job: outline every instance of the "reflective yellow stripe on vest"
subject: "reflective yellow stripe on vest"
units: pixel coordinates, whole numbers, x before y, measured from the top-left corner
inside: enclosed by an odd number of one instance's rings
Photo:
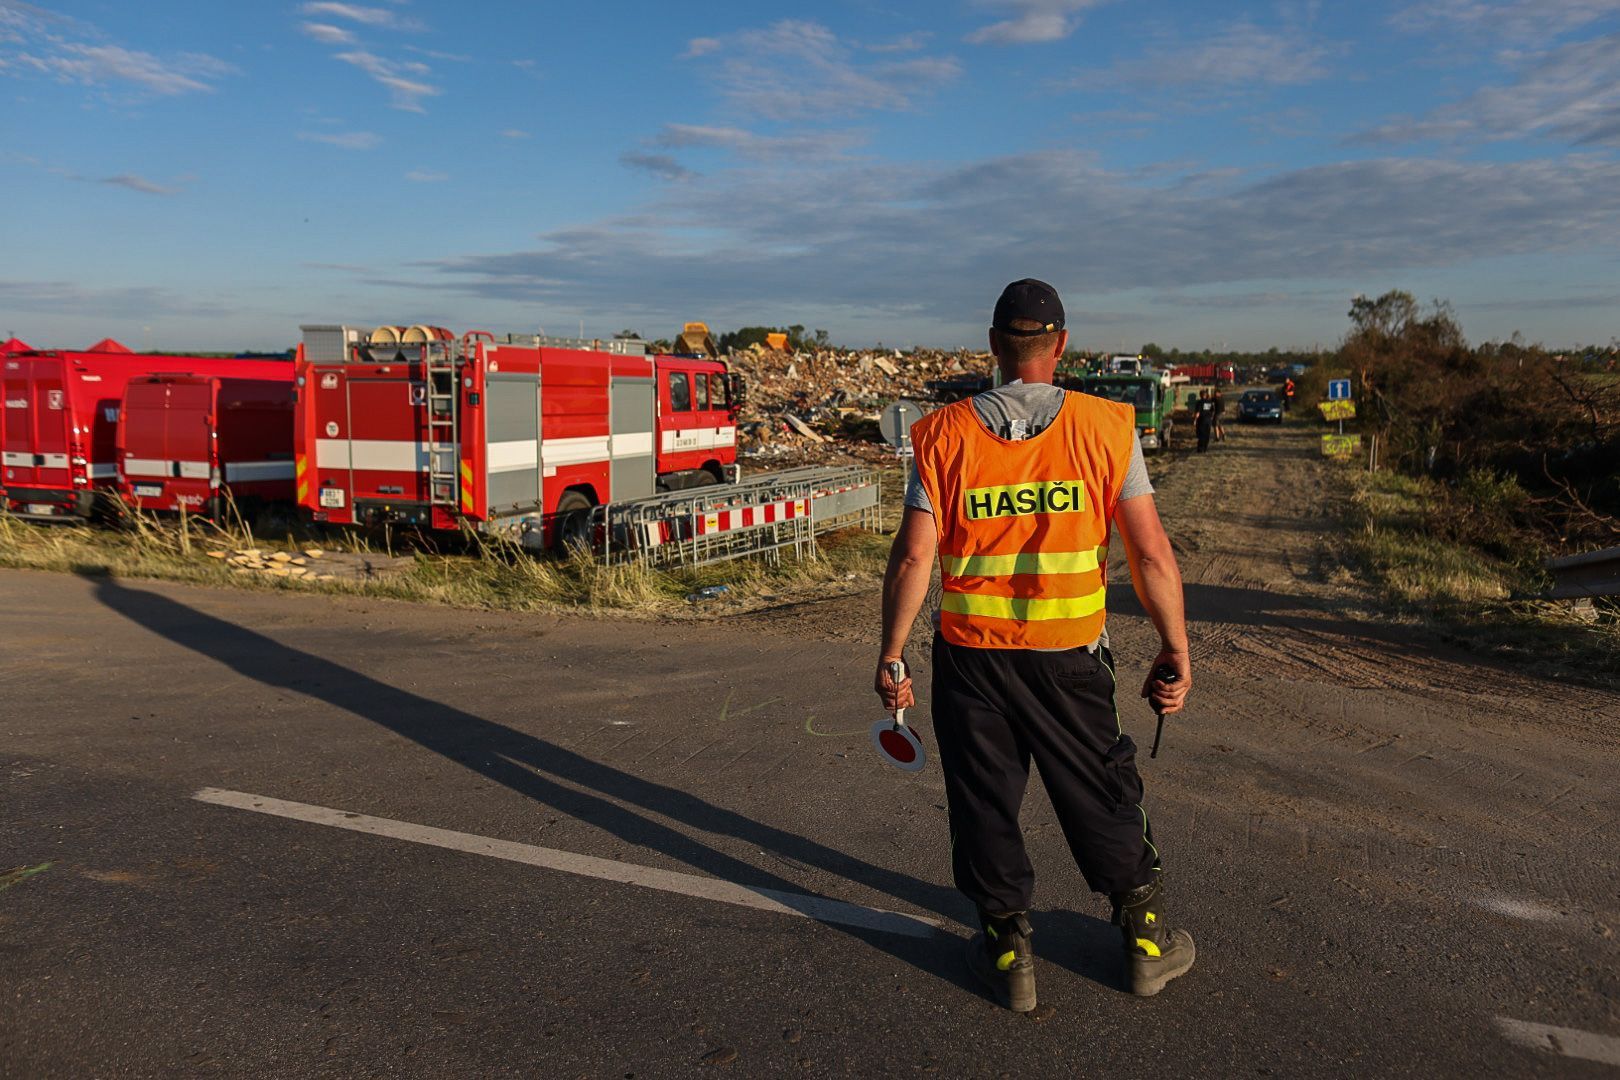
[[[1075,574],[1097,571],[1100,565],[1099,549],[1077,552],[1023,552],[999,555],[945,556],[942,563],[945,573],[957,577],[1001,577],[1019,574]]]
[[[1090,595],[1078,597],[1040,598],[1009,597],[946,591],[942,597],[941,609],[946,612],[967,616],[1025,621],[1042,621],[1084,618],[1102,611],[1105,607],[1106,589],[1100,588]]]

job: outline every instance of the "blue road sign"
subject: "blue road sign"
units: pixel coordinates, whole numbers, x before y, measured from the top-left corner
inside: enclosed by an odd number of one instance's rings
[[[1352,398],[1351,383],[1350,379],[1335,379],[1328,382],[1327,400],[1347,400]]]

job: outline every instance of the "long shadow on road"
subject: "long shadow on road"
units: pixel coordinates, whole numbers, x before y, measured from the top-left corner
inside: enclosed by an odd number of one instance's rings
[[[110,578],[97,577],[95,597],[109,609],[152,632],[265,685],[301,693],[379,725],[496,782],[623,839],[735,884],[818,899],[801,885],[747,863],[626,806],[622,802],[711,834],[729,836],[777,855],[814,866],[953,921],[960,915],[965,902],[953,890],[875,865],[796,834],[757,821],[684,792],[601,764],[543,739],[411,693],[158,594],[126,588]],[[957,986],[967,986],[949,937],[911,938],[825,923]]]

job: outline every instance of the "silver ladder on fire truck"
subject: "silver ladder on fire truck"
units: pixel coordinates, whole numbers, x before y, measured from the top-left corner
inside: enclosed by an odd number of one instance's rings
[[[481,331],[473,331],[463,336],[459,352],[451,347],[455,342],[429,342],[424,351],[424,366],[427,415],[424,431],[429,477],[430,504],[446,507],[453,512],[458,508],[460,440],[459,410],[456,406],[458,390],[458,361],[467,351],[472,340],[479,336],[493,336]]]
[[[815,536],[844,527],[879,528],[881,480],[876,470],[864,467],[808,467],[744,477],[733,483],[667,493],[596,508],[595,520],[598,551],[609,562],[637,562],[665,566],[692,566],[760,554],[775,562],[789,549],[800,558],[816,557]]]

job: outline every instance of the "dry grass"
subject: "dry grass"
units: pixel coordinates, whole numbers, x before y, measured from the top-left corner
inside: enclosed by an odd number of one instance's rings
[[[1475,476],[1455,489],[1431,481],[1388,472],[1347,471],[1352,479],[1347,545],[1361,575],[1376,585],[1399,612],[1428,624],[1444,640],[1489,654],[1523,659],[1547,673],[1562,672],[1578,680],[1610,686],[1620,683],[1620,605],[1602,599],[1590,608],[1532,598],[1547,587],[1540,550],[1527,531],[1512,525],[1512,505],[1523,493],[1505,481]]]
[[[233,574],[230,567],[207,552],[246,548],[294,552],[312,540],[341,559],[345,553],[378,554],[361,534],[338,533],[315,535],[282,527],[274,539],[235,515],[225,527],[194,518],[167,518],[131,513],[122,528],[34,523],[0,516],[0,567],[188,582],[238,588],[322,591],[479,608],[525,611],[568,610],[673,616],[729,613],[871,585],[882,575],[890,539],[856,528],[820,537],[815,558],[798,561],[790,552],[774,563],[757,557],[688,569],[663,570],[634,565],[604,565],[584,557],[563,561],[530,556],[515,545],[470,535],[451,553],[419,548],[398,573],[320,581]],[[688,599],[706,586],[724,586],[718,598]]]

